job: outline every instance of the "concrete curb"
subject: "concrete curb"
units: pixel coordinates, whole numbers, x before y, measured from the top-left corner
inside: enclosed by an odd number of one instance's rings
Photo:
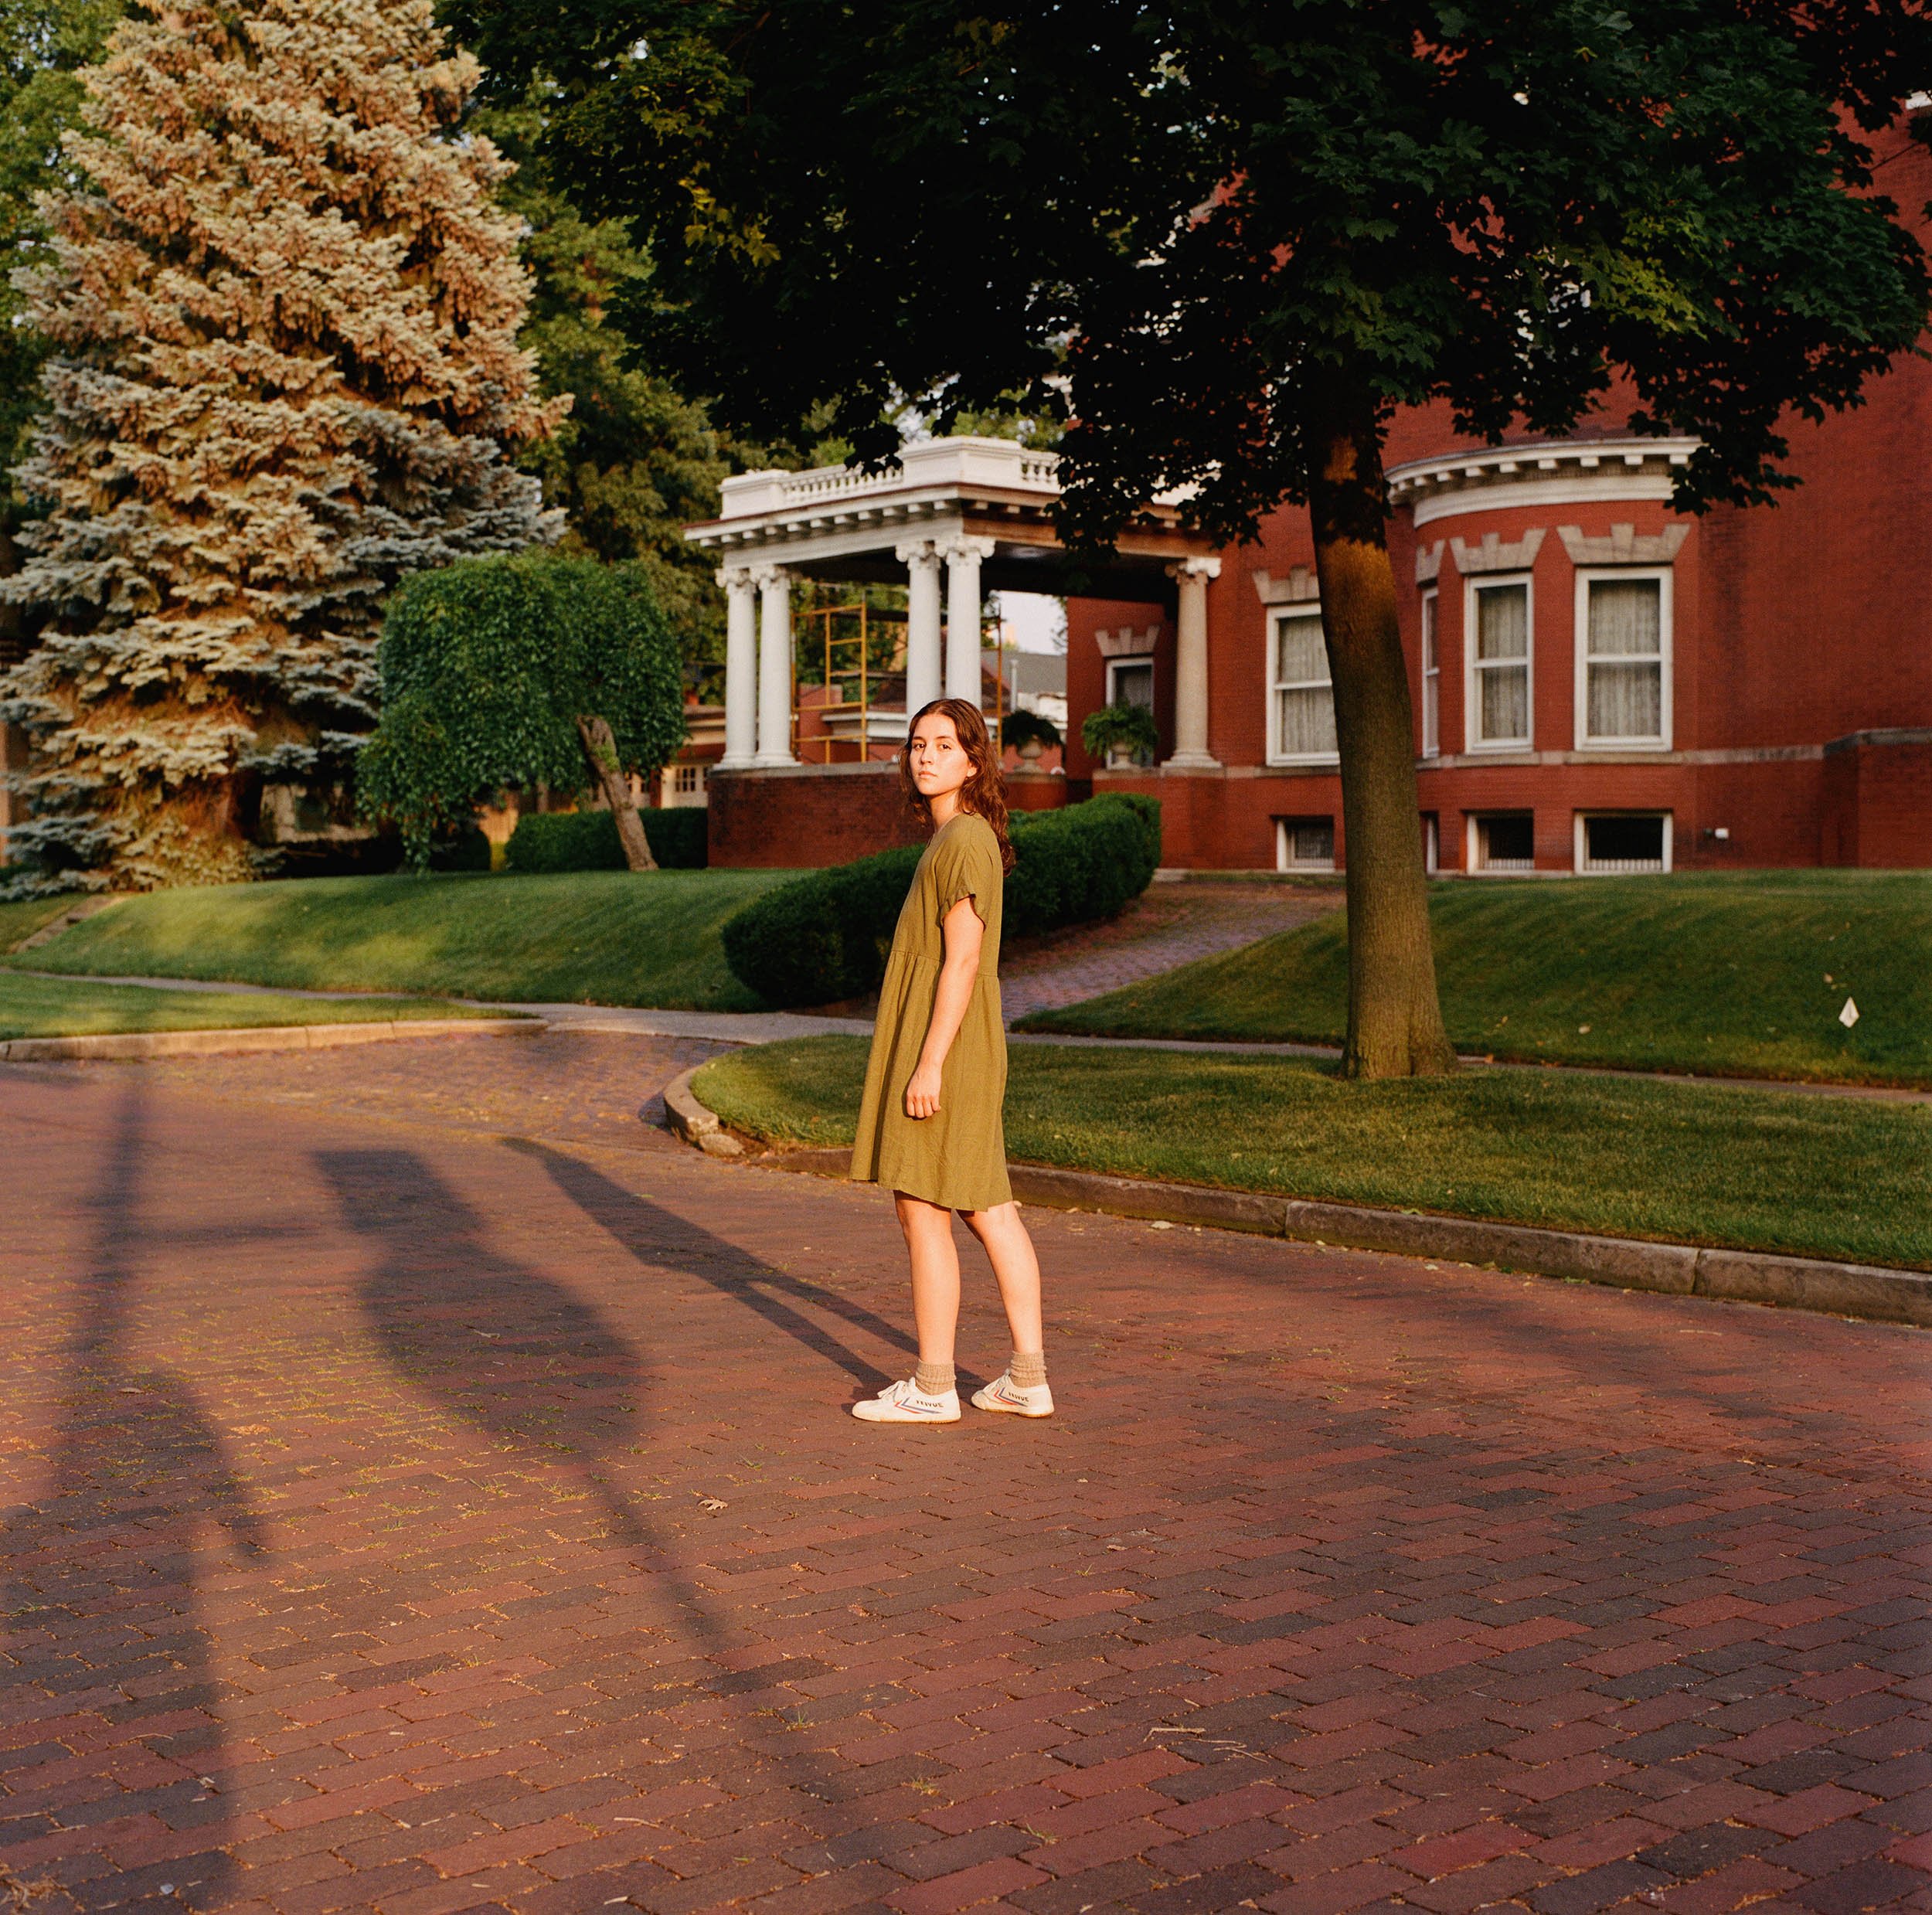
[[[379,1022],[18,1039],[0,1042],[0,1061],[15,1063],[59,1060],[107,1061],[227,1053],[328,1049],[345,1046],[454,1036],[503,1036],[539,1034],[546,1028],[540,1019],[393,1019]]]
[[[695,1066],[675,1077],[663,1092],[668,1126],[674,1133],[706,1154],[721,1157],[743,1156],[744,1148],[736,1138],[724,1130],[716,1115],[696,1100],[691,1089],[692,1079],[700,1066]]]
[[[1757,1253],[1738,1252],[1294,1199],[1013,1163],[1009,1171],[1015,1197],[1038,1207],[1079,1209],[1315,1242],[1325,1245],[1517,1270],[1638,1291],[1740,1301],[1932,1328],[1932,1274]],[[750,1160],[760,1167],[844,1178],[850,1154],[844,1149],[808,1148],[770,1152]],[[689,1071],[677,1083],[683,1098],[716,1129],[719,1121],[690,1094]]]

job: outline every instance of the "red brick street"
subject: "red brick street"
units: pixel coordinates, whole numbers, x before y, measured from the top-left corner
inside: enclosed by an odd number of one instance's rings
[[[910,1367],[900,1248],[878,1193],[697,1158],[646,1126],[652,1092],[702,1047],[556,1036],[174,1063],[0,1070],[0,1486],[5,1689],[0,1709],[0,1907],[562,1915],[627,1905],[654,1912],[1224,1910],[1810,1911],[1932,1909],[1932,1458],[1926,1333],[1071,1215],[1038,1213],[1059,1417],[903,1430],[859,1425],[844,1406]],[[976,1260],[961,1368],[989,1377],[1006,1355],[989,1281]]]

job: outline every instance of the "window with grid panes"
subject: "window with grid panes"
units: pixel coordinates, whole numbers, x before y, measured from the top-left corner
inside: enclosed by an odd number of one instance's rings
[[[1584,741],[1591,743],[1656,743],[1664,740],[1666,669],[1663,580],[1652,578],[1593,578],[1585,581],[1586,604],[1583,699]]]
[[[1478,746],[1527,746],[1531,743],[1529,587],[1526,580],[1506,583],[1478,583],[1472,590],[1475,634],[1472,651],[1472,744]]]
[[[1338,750],[1330,669],[1319,611],[1311,609],[1277,614],[1273,621],[1270,688],[1274,759],[1278,761],[1317,761],[1334,759]]]

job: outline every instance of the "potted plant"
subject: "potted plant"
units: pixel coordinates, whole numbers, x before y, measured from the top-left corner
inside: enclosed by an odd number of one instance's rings
[[[1034,711],[1016,708],[1002,719],[1002,742],[1016,749],[1025,770],[1037,770],[1044,748],[1060,746],[1063,742],[1059,728],[1049,719]]]
[[[1087,753],[1112,769],[1151,763],[1158,745],[1158,728],[1153,713],[1147,706],[1124,702],[1095,709],[1087,716],[1082,725],[1082,740]]]

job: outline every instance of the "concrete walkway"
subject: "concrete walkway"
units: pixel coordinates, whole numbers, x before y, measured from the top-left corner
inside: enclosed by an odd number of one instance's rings
[[[1925,1334],[1087,1216],[1036,1212],[1059,1415],[903,1430],[858,1424],[845,1406],[910,1366],[903,1247],[877,1192],[715,1165],[636,1123],[635,1104],[694,1058],[689,1043],[556,1032],[538,1042],[106,1066],[0,1066],[0,1424],[1,1908],[266,1915],[1357,1915],[1932,1910],[1932,1692],[1927,1675],[1932,1342]],[[961,1361],[970,1383],[997,1372],[1008,1347],[982,1262],[970,1248]]]
[[[570,1031],[672,1039],[740,1046],[819,1035],[871,1036],[871,1019],[798,1012],[722,1013],[520,1001],[450,1000],[533,1015]],[[1916,1104],[1932,1104],[1932,1090],[1655,1072],[1620,1071],[1601,1067],[1512,1063],[1464,1054],[1462,1062],[1471,1068],[1560,1071],[1568,1074],[1623,1078],[1643,1077],[1659,1081],[1715,1087]],[[1185,1053],[1337,1059],[1340,1047],[1316,1044],[1199,1039],[1124,1039],[1009,1031],[1010,1043],[1076,1047],[1155,1049]],[[85,981],[189,992],[267,994],[345,1000],[377,994],[290,990],[283,988],[145,977],[100,977]],[[59,974],[16,970],[15,975],[66,977]]]

